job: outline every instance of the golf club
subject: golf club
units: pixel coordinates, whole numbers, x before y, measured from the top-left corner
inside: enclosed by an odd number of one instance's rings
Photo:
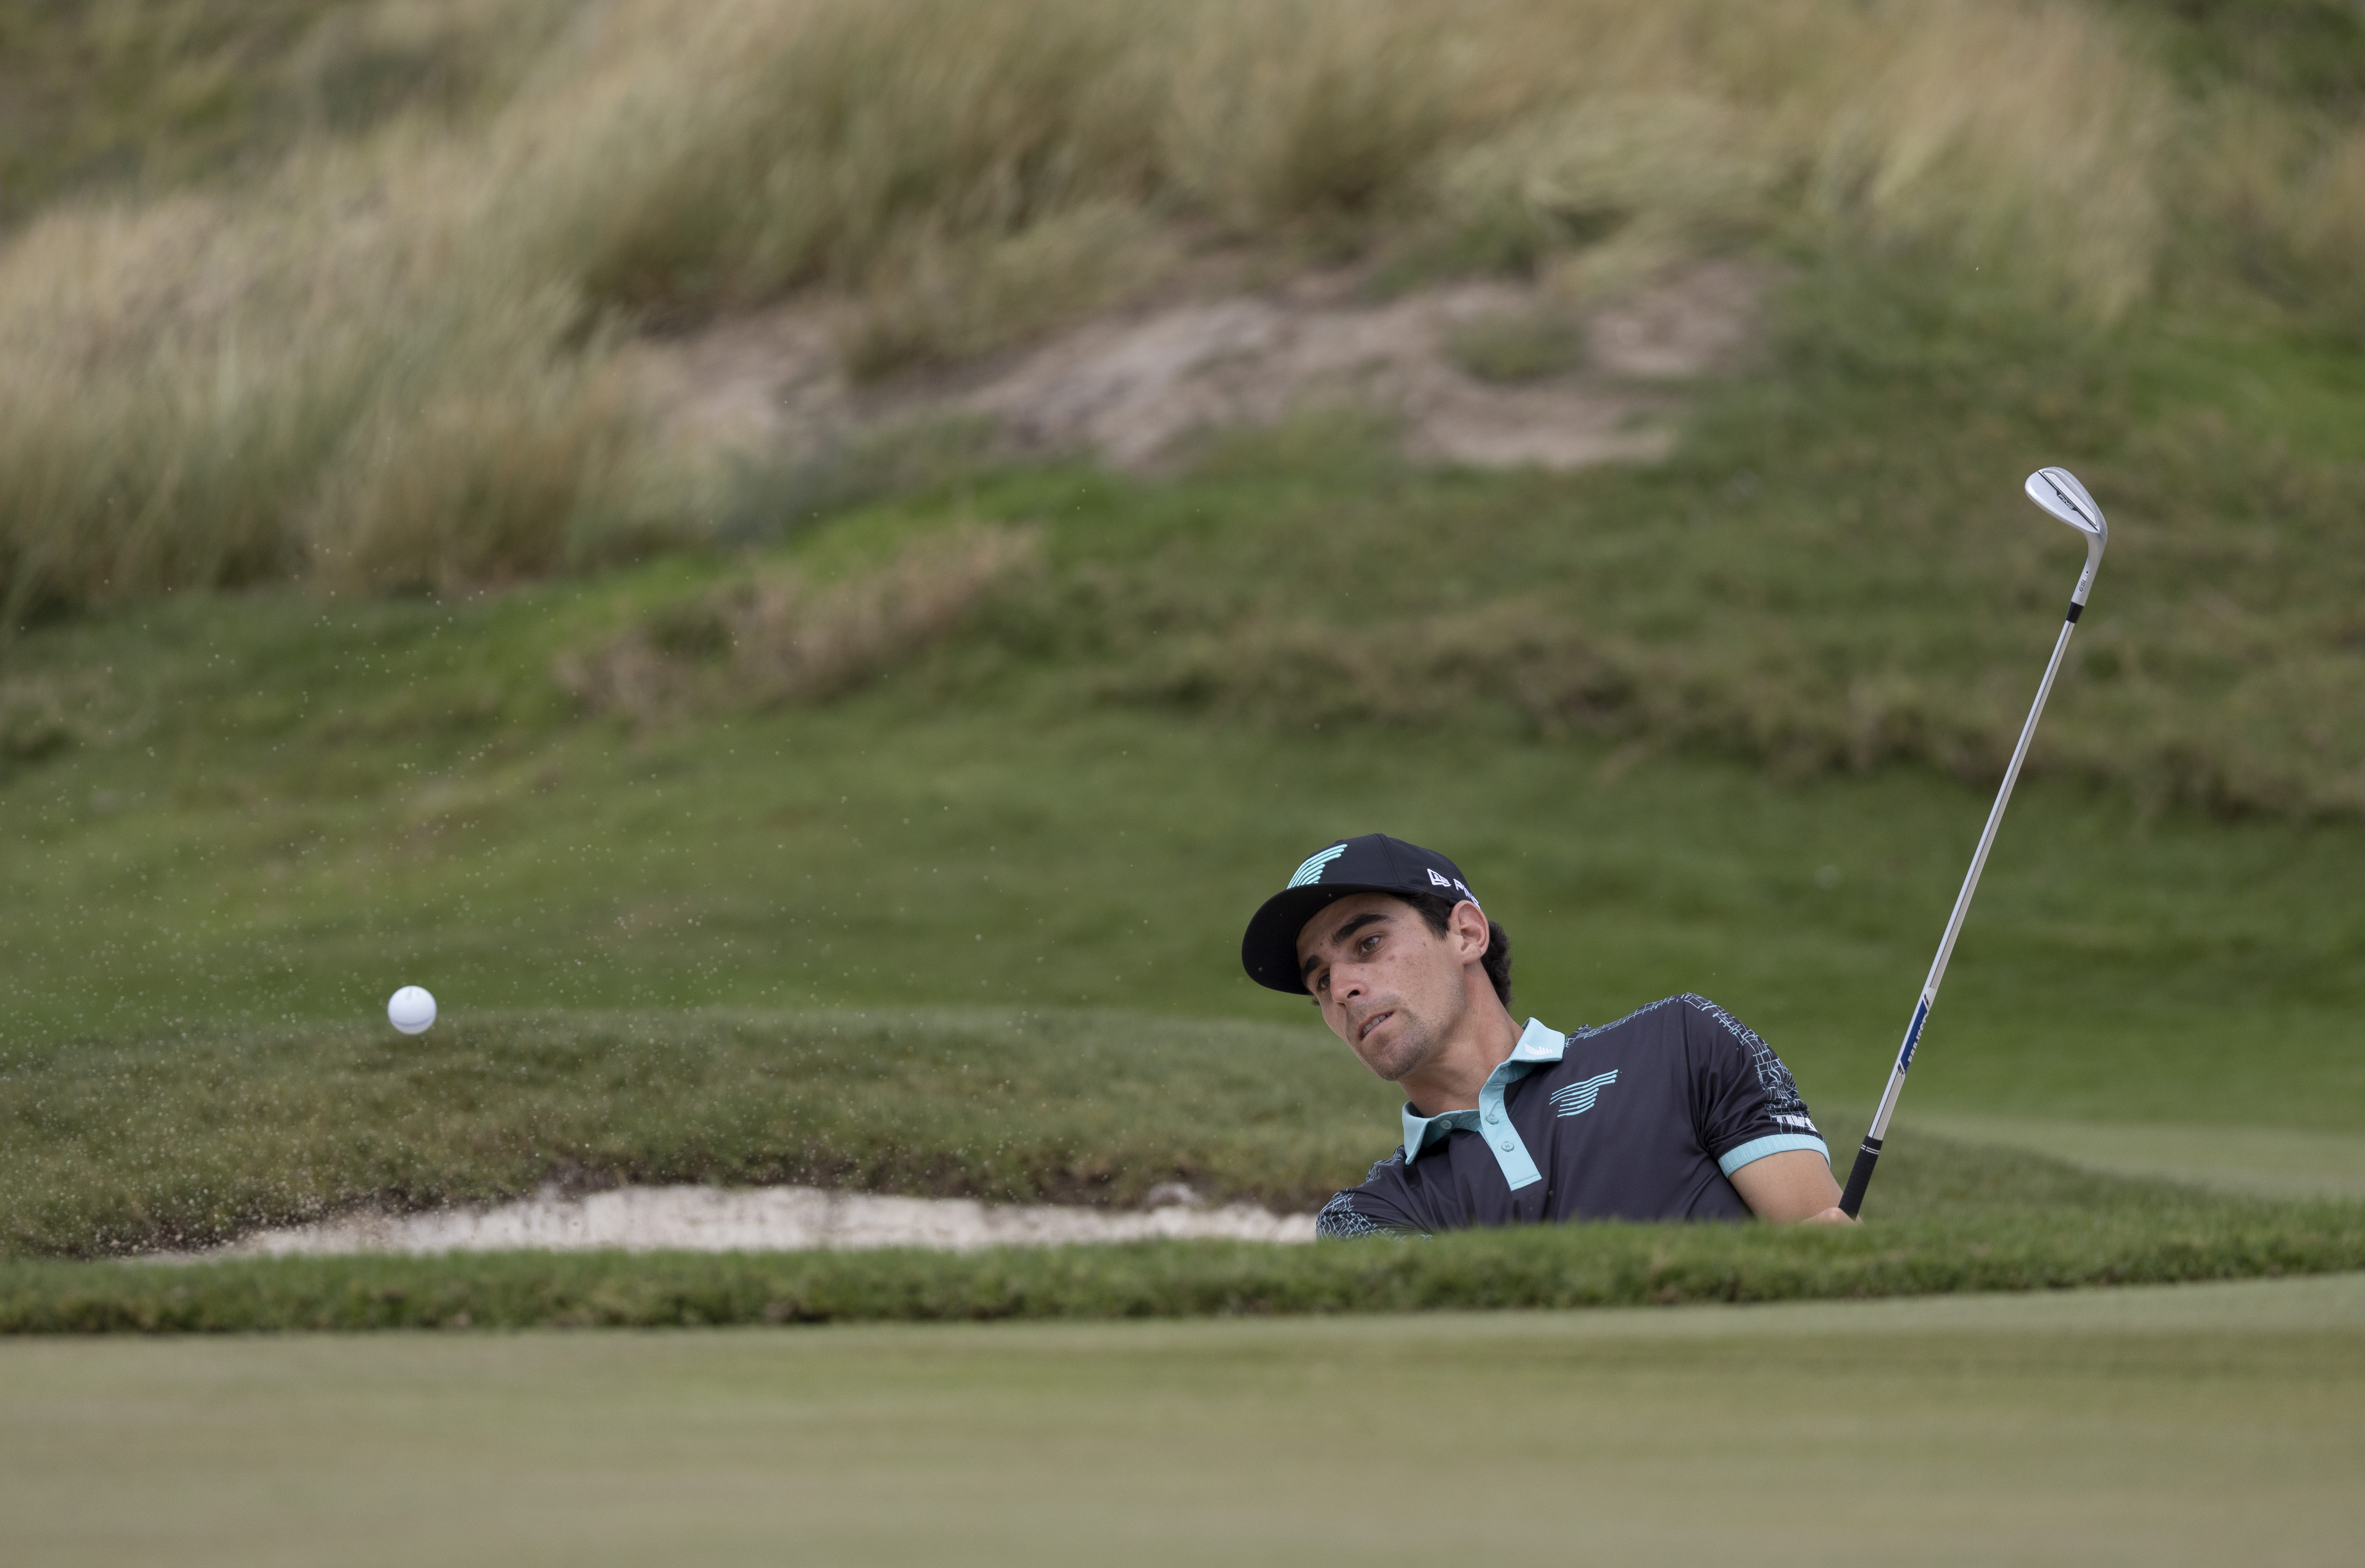
[[[2084,534],[2088,554],[2054,649],[1956,899],[1875,1116],[1860,1149],[1841,1200],[1841,1208],[1851,1217],[1857,1216],[1884,1142],[1889,1125],[1988,857],[2047,698],[2091,588],[2107,542],[2107,525],[2102,511],[2077,478],[2060,467],[2045,467],[2031,475],[2023,487],[2028,496],[2050,514]]]

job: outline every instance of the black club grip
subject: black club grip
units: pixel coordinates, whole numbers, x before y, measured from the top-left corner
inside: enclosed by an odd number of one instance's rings
[[[1857,1217],[1882,1147],[1881,1140],[1867,1136],[1860,1148],[1841,1200],[1840,1206],[1851,1218]]]

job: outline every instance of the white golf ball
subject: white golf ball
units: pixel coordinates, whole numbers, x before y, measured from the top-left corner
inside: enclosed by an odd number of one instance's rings
[[[394,1027],[405,1035],[417,1035],[424,1032],[435,1020],[437,1010],[435,1000],[424,988],[408,984],[397,991],[387,1002],[387,1016]]]

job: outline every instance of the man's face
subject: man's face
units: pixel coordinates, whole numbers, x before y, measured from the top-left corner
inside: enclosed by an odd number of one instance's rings
[[[1461,905],[1446,935],[1436,935],[1411,905],[1385,894],[1352,894],[1326,907],[1303,927],[1296,945],[1301,973],[1329,1025],[1378,1077],[1395,1082],[1418,1069],[1449,1038],[1470,1004],[1463,972],[1469,926],[1474,924],[1483,951],[1485,923],[1474,905]]]

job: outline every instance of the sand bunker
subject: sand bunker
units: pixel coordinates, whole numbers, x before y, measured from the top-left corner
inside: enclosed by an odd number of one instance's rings
[[[354,1215],[311,1226],[259,1233],[207,1255],[223,1256],[590,1249],[731,1251],[913,1247],[949,1250],[1161,1238],[1212,1238],[1284,1243],[1310,1242],[1315,1233],[1312,1215],[1278,1215],[1248,1204],[1200,1209],[1180,1202],[1146,1211],[1110,1211],[1059,1205],[997,1205],[970,1201],[893,1197],[795,1187],[730,1190],[699,1186],[622,1188],[577,1198],[550,1193],[499,1206],[401,1215]]]

